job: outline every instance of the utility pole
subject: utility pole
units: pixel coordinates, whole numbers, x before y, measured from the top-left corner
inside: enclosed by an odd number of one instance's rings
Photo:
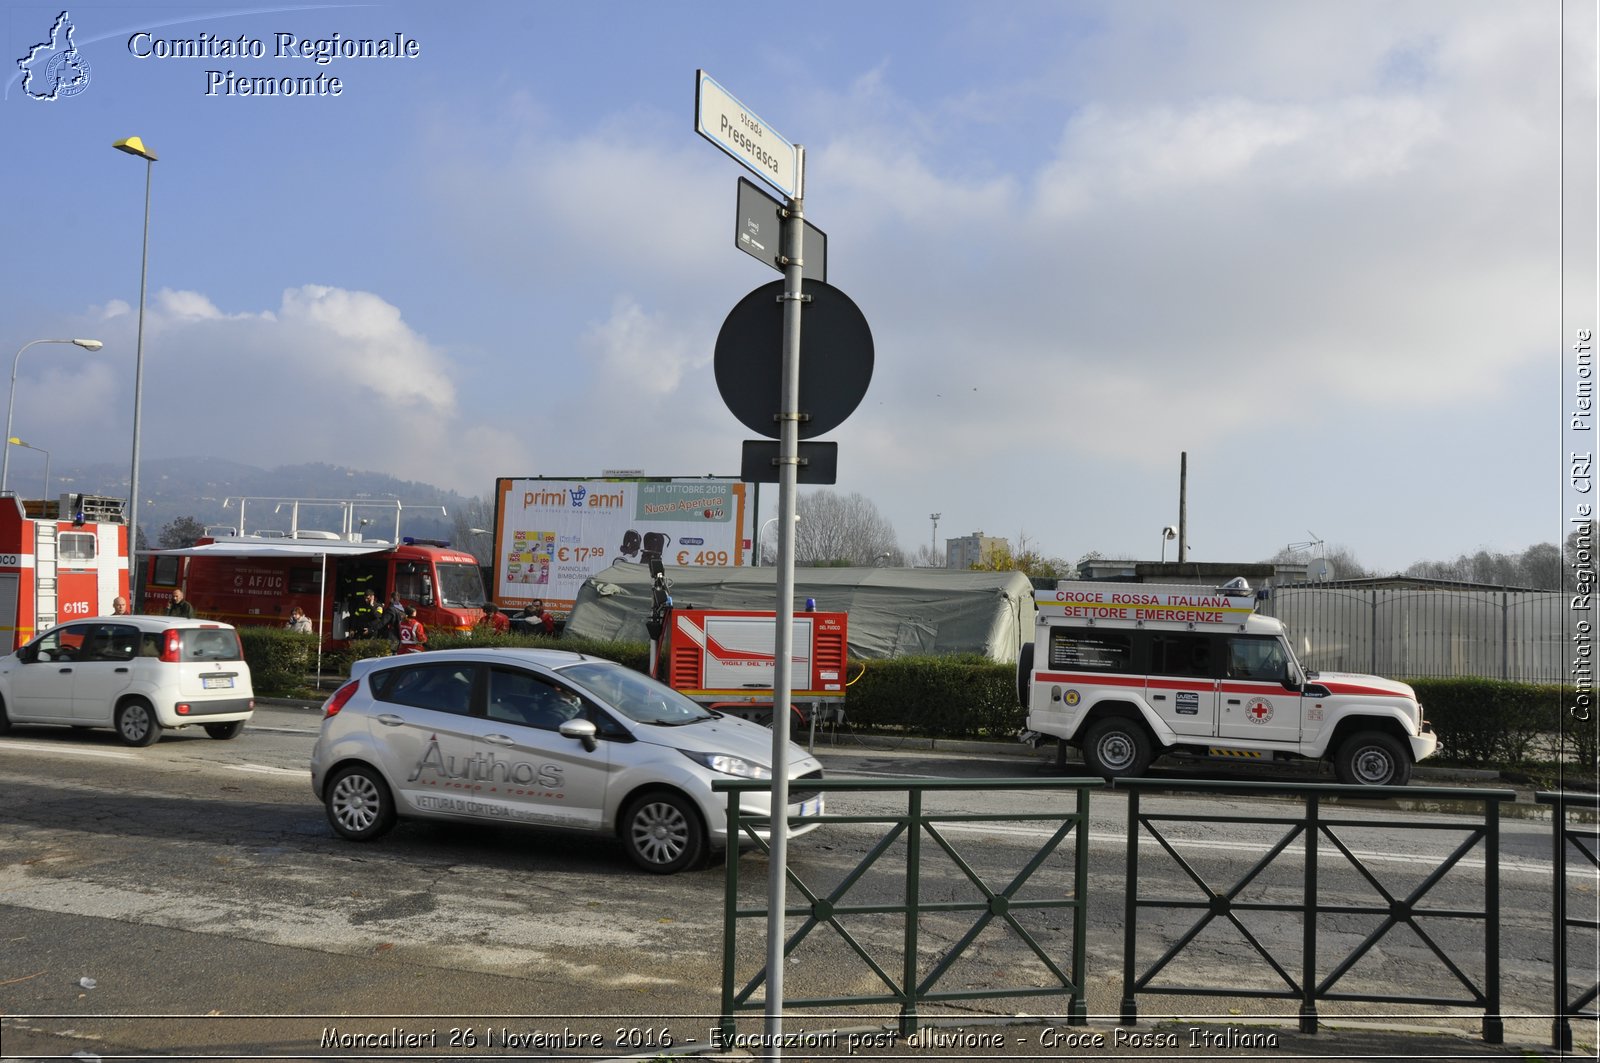
[[[1187,463],[1187,452],[1181,452],[1180,465],[1180,492],[1179,513],[1178,546],[1177,560],[1180,564],[1186,560],[1187,546],[1186,515]]]

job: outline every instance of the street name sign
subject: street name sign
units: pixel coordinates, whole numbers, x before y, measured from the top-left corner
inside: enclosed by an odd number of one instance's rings
[[[696,71],[696,131],[788,198],[801,198],[801,150],[786,140],[723,88],[703,70]]]
[[[735,240],[736,247],[783,273],[785,265],[780,249],[784,205],[767,194],[751,181],[742,177],[738,179]],[[826,282],[827,248],[827,235],[802,218],[804,277]]]

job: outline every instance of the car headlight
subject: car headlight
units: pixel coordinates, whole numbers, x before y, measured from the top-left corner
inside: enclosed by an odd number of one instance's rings
[[[771,771],[767,766],[735,756],[721,753],[679,750],[688,758],[710,770],[740,778],[763,780],[771,778]]]

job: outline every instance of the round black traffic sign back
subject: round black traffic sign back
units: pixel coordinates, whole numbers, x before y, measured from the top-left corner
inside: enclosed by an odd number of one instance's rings
[[[799,423],[799,438],[812,438],[834,429],[852,413],[866,393],[872,375],[874,351],[870,329],[862,312],[845,293],[822,281],[804,280],[803,291],[810,301],[801,303],[799,412],[806,416]],[[728,408],[743,425],[764,436],[780,439],[779,414],[782,396],[782,295],[786,281],[778,280],[759,287],[743,298],[728,315],[719,333],[713,355],[717,386]]]

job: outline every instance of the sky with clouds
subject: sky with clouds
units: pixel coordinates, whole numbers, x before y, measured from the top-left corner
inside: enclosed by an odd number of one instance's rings
[[[733,246],[738,165],[694,132],[694,72],[702,68],[806,153],[806,218],[828,235],[828,279],[860,305],[874,332],[875,372],[864,402],[839,429],[839,491],[871,498],[911,553],[937,535],[1020,535],[1047,555],[1157,558],[1162,526],[1178,522],[1179,455],[1187,451],[1190,558],[1250,562],[1316,536],[1381,570],[1482,549],[1516,551],[1563,535],[1563,287],[1593,296],[1593,260],[1562,261],[1563,239],[1593,231],[1592,173],[1569,165],[1563,206],[1563,105],[1593,114],[1596,5],[1459,0],[1279,0],[811,3],[788,15],[749,4],[584,3],[146,4],[68,7],[83,90],[35,100],[16,63],[49,35],[62,7],[7,4],[3,195],[0,340],[11,352],[37,337],[94,336],[105,350],[37,346],[18,362],[14,432],[64,462],[121,460],[129,451],[146,163],[110,147],[133,134],[154,151],[142,445],[146,459],[205,452],[263,466],[325,460],[487,496],[497,476],[592,475],[617,467],[659,475],[736,474],[745,430],[718,396],[712,366],[717,330],[740,297],[779,276]],[[315,60],[276,55],[278,36],[414,39],[415,58]],[[225,73],[241,78],[340,78],[339,96],[227,96]],[[171,52],[243,37],[266,55],[182,57]],[[1593,159],[1593,122],[1564,132],[1568,159]]]

